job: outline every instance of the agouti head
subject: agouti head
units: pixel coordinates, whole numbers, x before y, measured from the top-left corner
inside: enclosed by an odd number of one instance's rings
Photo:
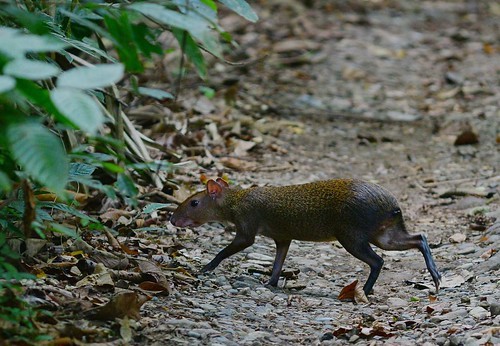
[[[206,189],[192,195],[182,203],[178,207],[172,215],[170,221],[175,227],[197,227],[211,221],[218,221],[220,218],[220,208],[225,192],[229,187],[227,182],[221,178],[217,178],[217,180],[209,180],[206,185]]]

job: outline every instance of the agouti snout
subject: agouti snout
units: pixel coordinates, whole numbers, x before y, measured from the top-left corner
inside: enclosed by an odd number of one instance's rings
[[[378,185],[359,180],[347,179],[339,179],[315,182],[306,184],[277,187],[255,187],[247,189],[230,188],[226,182],[220,178],[215,181],[209,179],[206,189],[191,196],[178,207],[171,217],[171,223],[178,227],[195,227],[211,221],[227,221],[235,224],[236,232],[234,240],[217,254],[215,258],[201,270],[210,271],[216,268],[222,260],[252,245],[258,233],[274,239],[276,246],[276,255],[269,284],[276,287],[288,249],[292,240],[324,242],[337,239],[348,252],[370,266],[370,274],[363,288],[365,294],[369,294],[378,277],[383,265],[383,259],[371,248],[370,243],[384,250],[404,250],[416,248],[423,254],[426,265],[438,291],[441,278],[433,259],[424,235],[410,235],[405,228],[402,214],[395,197],[385,189]]]

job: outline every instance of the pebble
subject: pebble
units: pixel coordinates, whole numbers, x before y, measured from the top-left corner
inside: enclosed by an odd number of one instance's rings
[[[390,297],[392,298],[388,298],[387,301],[388,305],[393,308],[400,308],[408,306],[409,303],[406,301],[400,298],[394,297]]]
[[[466,316],[468,314],[467,310],[463,308],[458,309],[445,314],[436,316],[432,316],[429,320],[434,323],[439,323],[445,321],[453,321],[460,317]]]
[[[494,317],[500,315],[500,304],[497,302],[492,302],[489,307],[490,312],[492,317]]]
[[[477,319],[484,319],[488,317],[489,316],[489,312],[485,309],[482,307],[479,306],[474,308],[468,313],[472,316]]]

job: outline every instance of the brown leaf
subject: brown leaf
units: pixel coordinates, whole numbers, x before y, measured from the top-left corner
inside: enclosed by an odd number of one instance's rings
[[[487,260],[488,259],[492,256],[497,252],[497,250],[492,248],[493,249],[490,249],[486,251],[482,254],[481,254],[480,258]]]
[[[127,245],[120,243],[119,244],[120,248],[127,254],[136,256],[139,255],[139,251],[135,249],[130,249]]]
[[[121,318],[128,317],[132,319],[139,320],[140,318],[140,308],[145,302],[151,299],[151,296],[144,294],[140,294],[137,292],[128,291],[119,293],[113,297],[111,299],[107,304],[98,308],[89,311],[89,314],[92,318],[105,321],[109,320],[113,320],[116,318]]]
[[[307,40],[287,39],[289,40],[282,40],[275,44],[273,48],[276,53],[286,53],[296,51],[314,50],[318,50],[322,47],[321,43],[313,41]]]
[[[158,283],[149,281],[145,281],[141,283],[140,282],[139,287],[142,289],[147,291],[162,292],[166,292],[168,295],[170,292],[170,288],[167,286],[162,285]]]
[[[355,290],[357,283],[358,285],[358,280],[355,280],[350,284],[344,287],[341,291],[338,297],[339,300],[344,301],[354,301],[355,295]]]
[[[234,169],[238,171],[254,171],[257,167],[257,163],[253,161],[248,161],[239,159],[232,157],[224,157],[220,159],[220,160],[223,165],[229,168]]]
[[[454,143],[455,146],[466,145],[476,144],[479,143],[479,138],[477,134],[473,130],[469,128],[470,129],[466,129],[458,135]]]
[[[368,299],[366,296],[362,286],[358,283],[356,283],[354,290],[354,301],[359,304],[365,304],[369,303]]]

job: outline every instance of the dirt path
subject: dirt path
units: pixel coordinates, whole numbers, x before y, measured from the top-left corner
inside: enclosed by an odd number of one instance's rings
[[[411,232],[427,234],[437,264],[445,278],[443,288],[435,300],[429,297],[431,280],[419,251],[387,252],[376,249],[386,262],[368,305],[339,302],[337,296],[341,289],[355,279],[366,281],[368,268],[337,245],[294,242],[285,263],[285,271],[293,275],[282,289],[271,290],[263,286],[272,265],[274,245],[271,240],[259,237],[253,247],[226,260],[211,274],[200,276],[198,285],[178,286],[173,296],[151,301],[144,308],[142,342],[153,344],[219,344],[223,345],[381,343],[401,344],[478,345],[499,343],[500,258],[496,251],[500,248],[499,167],[500,100],[499,7],[493,2],[387,2],[385,6],[367,8],[365,14],[352,10],[362,4],[354,2],[341,11],[324,5],[309,9],[283,4],[260,9],[262,19],[259,27],[246,30],[260,33],[269,26],[276,30],[259,43],[260,48],[284,41],[293,24],[277,30],[291,12],[301,13],[293,22],[303,29],[297,36],[303,41],[315,40],[321,43],[310,63],[291,68],[280,67],[285,56],[271,58],[251,74],[242,76],[242,87],[246,93],[265,103],[284,120],[296,122],[293,127],[281,125],[280,134],[271,147],[257,148],[252,155],[260,163],[257,171],[229,174],[241,184],[292,184],[336,177],[355,177],[378,182],[393,191],[400,201]],[[193,270],[199,269],[233,238],[232,234],[214,225],[182,233],[183,253]],[[456,138],[467,129],[468,123],[479,139],[479,144],[455,146]]]

